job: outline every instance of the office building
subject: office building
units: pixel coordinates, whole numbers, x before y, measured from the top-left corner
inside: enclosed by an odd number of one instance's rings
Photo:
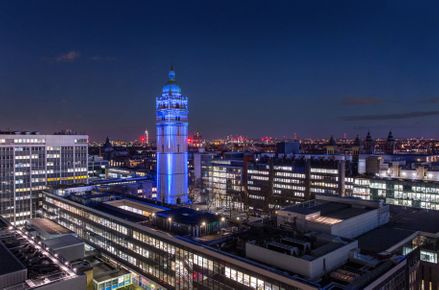
[[[188,98],[182,95],[180,86],[176,82],[175,73],[172,67],[168,75],[168,81],[163,87],[161,96],[157,97],[156,102],[157,148],[157,192],[163,202],[170,204],[187,203],[188,199],[188,147],[187,143],[188,133]]]
[[[104,160],[104,158],[100,156],[96,155],[89,155],[88,162],[88,174],[90,179],[98,180],[99,179],[105,177],[106,169],[107,167],[108,169],[109,164],[108,160]]]
[[[0,214],[15,225],[21,225],[28,219],[34,217],[41,204],[41,192],[48,187],[59,184],[66,185],[81,183],[87,183],[88,177],[88,136],[82,135],[40,135],[35,132],[0,132]]]
[[[315,289],[307,282],[300,281],[267,266],[222,252],[208,246],[202,240],[212,241],[213,232],[224,222],[221,217],[213,215],[206,216],[194,210],[171,209],[131,198],[131,203],[108,203],[108,200],[103,203],[96,200],[92,203],[74,201],[73,196],[65,197],[45,192],[44,213],[46,217],[53,220],[76,233],[89,244],[98,249],[105,255],[120,263],[132,271],[134,280],[145,289],[191,289],[195,288],[212,289],[242,289],[246,287],[277,290],[284,289]],[[219,234],[217,238],[222,239],[226,236]],[[79,193],[84,198],[88,198]]]
[[[236,209],[240,210],[244,209],[245,197],[243,190],[243,186],[245,170],[245,158],[244,154],[238,153],[227,153],[223,156],[216,158],[207,158],[203,160],[201,173],[204,193],[206,197],[206,202],[210,203],[214,207],[219,208]]]
[[[203,182],[202,187],[203,196],[209,197],[205,201],[216,207],[224,207],[239,210],[247,209],[272,213],[276,209],[308,200],[319,194],[338,196],[347,196],[370,200],[384,200],[387,204],[429,209],[439,210],[439,183],[438,156],[421,154],[395,154],[379,155],[361,154],[356,156],[337,154],[333,155],[319,154],[298,154],[280,157],[274,154],[265,153],[253,154],[235,153],[219,154],[203,153],[206,158],[198,160],[197,166],[200,170]]]
[[[351,189],[350,185],[351,177],[356,169],[356,165],[350,156],[338,156],[297,154],[282,158],[269,156],[265,154],[257,155],[252,155],[240,153],[226,153],[221,156],[204,160],[206,165],[202,166],[203,189],[215,207],[223,207],[235,209],[246,209],[269,212],[287,205],[299,203],[312,198],[317,194],[322,194],[344,196],[349,196]]]
[[[315,227],[296,229],[282,226],[276,227],[260,224],[247,224],[244,231],[230,227],[225,217],[206,213],[183,207],[162,205],[138,198],[129,198],[112,193],[91,195],[72,191],[70,195],[60,196],[46,191],[44,202],[44,215],[76,233],[89,244],[99,250],[105,257],[118,263],[130,271],[134,283],[145,289],[256,289],[260,290],[307,289],[381,289],[372,285],[379,285],[390,288],[394,285],[405,287],[408,283],[409,271],[406,257],[401,255],[378,255],[368,256],[360,253],[357,240],[351,238],[336,236],[335,223],[331,225],[333,229],[326,232]],[[378,203],[335,198],[331,200],[321,200],[318,207],[324,210],[316,216],[317,208],[310,208],[311,212],[307,216],[312,216],[323,225],[337,218],[341,228],[354,230],[357,226],[356,222],[361,221],[360,230],[355,233],[360,235],[363,231],[379,229],[380,225],[377,221],[378,211],[382,209]],[[297,209],[296,213],[304,211]]]

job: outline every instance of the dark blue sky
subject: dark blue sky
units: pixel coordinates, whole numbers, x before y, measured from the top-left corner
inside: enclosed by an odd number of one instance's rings
[[[155,97],[160,93],[170,64],[175,65],[178,80],[185,94],[190,98],[190,131],[199,130],[204,136],[215,137],[230,134],[290,136],[295,132],[300,136],[309,137],[360,133],[363,137],[369,128],[374,137],[384,136],[390,128],[396,137],[407,136],[439,137],[439,1],[433,1],[254,1],[65,1],[0,1],[0,128],[39,130],[45,132],[69,128],[88,133],[95,141],[105,137],[133,139],[146,128],[155,133],[154,112]]]

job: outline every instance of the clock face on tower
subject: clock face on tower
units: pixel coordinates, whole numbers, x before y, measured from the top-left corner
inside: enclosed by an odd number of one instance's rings
[[[180,86],[176,83],[175,72],[172,67],[168,75],[168,80],[163,87],[161,96],[157,97],[156,102],[157,149],[157,191],[161,201],[171,204],[183,203],[187,203],[188,197],[188,170],[187,166],[188,160],[187,140],[188,132],[188,98],[182,95]]]

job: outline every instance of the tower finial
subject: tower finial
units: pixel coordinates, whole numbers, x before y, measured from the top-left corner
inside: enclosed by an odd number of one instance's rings
[[[175,74],[174,67],[172,64],[170,67],[170,70],[168,74],[168,80],[171,81],[175,81]]]

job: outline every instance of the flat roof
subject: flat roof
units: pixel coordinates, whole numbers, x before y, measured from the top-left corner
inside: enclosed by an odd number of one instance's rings
[[[272,246],[286,249],[291,248],[297,248],[301,251],[294,257],[308,261],[312,261],[351,243],[355,241],[355,240],[340,237],[329,234],[317,232],[311,233],[304,235],[298,232],[294,233],[281,231],[277,229],[273,231],[264,233],[256,233],[259,237],[250,237],[245,240],[249,243],[254,244],[260,247],[266,248],[277,252],[277,250],[269,247]]]
[[[109,264],[102,262],[95,265],[93,265],[93,280],[98,281],[96,282],[101,282],[116,278],[130,273],[130,272],[122,268],[118,269],[109,265]]]
[[[368,232],[358,238],[359,246],[360,249],[366,252],[375,253],[379,253],[384,251],[388,249],[399,242],[407,238],[411,235],[417,231],[399,228],[395,228],[391,225],[385,225],[383,226]]]
[[[368,208],[361,208],[353,207],[349,207],[347,208],[341,209],[337,211],[331,212],[324,214],[321,215],[325,216],[340,219],[344,220],[349,218],[363,214],[371,210]]]
[[[198,225],[204,222],[210,223],[211,222],[219,221],[219,217],[215,215],[210,213],[197,211],[190,208],[183,207],[160,212],[157,213],[156,216],[164,218],[172,218],[173,221],[178,223],[185,224]]]
[[[358,238],[359,244],[359,248],[366,251],[377,252],[385,251],[394,245],[418,231],[433,233],[439,233],[439,211],[423,209],[408,208],[390,205],[390,222],[378,228],[366,233]]]
[[[44,244],[45,244],[49,247],[54,249],[58,249],[66,247],[75,245],[84,244],[82,240],[78,238],[73,235],[65,235],[63,236],[51,239],[44,240]]]
[[[136,223],[143,222],[149,219],[143,215],[137,214],[117,207],[103,203],[99,203],[95,205],[84,205],[86,206],[103,212],[112,215],[121,219]]]
[[[130,199],[126,198],[124,199],[114,200],[103,202],[106,204],[116,207],[120,208],[123,206],[127,206],[132,207],[136,209],[144,211],[153,212],[155,213],[160,211],[169,210],[169,208],[162,206],[157,205]]]
[[[43,231],[48,234],[52,235],[61,234],[68,234],[73,233],[73,232],[66,228],[48,219],[44,218],[34,218],[30,220],[30,224],[39,230]]]
[[[366,206],[359,207],[348,203],[335,202],[331,201],[317,200],[312,200],[307,202],[300,204],[283,208],[282,211],[297,213],[307,215],[315,213],[320,212],[320,216],[343,220],[357,216],[365,213],[373,209]]]

